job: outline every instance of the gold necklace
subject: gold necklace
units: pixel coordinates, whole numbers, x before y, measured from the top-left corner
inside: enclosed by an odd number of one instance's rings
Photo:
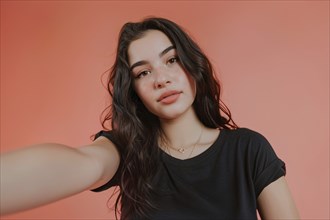
[[[202,128],[199,136],[194,144],[192,149],[188,157],[189,159],[192,154],[196,146],[199,142],[202,136],[203,132],[203,128]],[[179,148],[168,147],[170,148],[179,152],[179,153],[184,154],[186,149],[188,149],[183,147],[183,146]],[[171,156],[170,150],[169,153]]]

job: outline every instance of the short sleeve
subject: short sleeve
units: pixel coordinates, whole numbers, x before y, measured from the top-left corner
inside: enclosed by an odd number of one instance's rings
[[[90,191],[96,192],[100,192],[108,189],[114,186],[118,186],[119,184],[120,172],[122,165],[122,159],[121,159],[119,167],[117,171],[113,177],[112,179],[111,179],[105,184],[95,189],[94,189]],[[112,131],[99,131],[95,136],[94,140],[101,136],[105,137],[115,144],[118,149],[118,146],[115,141],[113,135]],[[121,154],[121,150],[119,149],[118,150]]]
[[[266,138],[259,133],[255,132],[252,136],[253,148],[252,160],[253,174],[253,178],[255,190],[256,197],[258,197],[264,188],[281,177],[286,175],[286,168],[285,164],[276,154],[274,150],[271,145]]]

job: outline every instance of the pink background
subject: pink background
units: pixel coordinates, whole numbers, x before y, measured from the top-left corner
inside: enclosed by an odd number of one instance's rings
[[[1,1],[1,152],[36,143],[49,142],[58,142],[74,146],[90,143],[90,135],[100,130],[99,116],[106,104],[106,93],[101,83],[102,73],[110,67],[113,61],[118,31],[126,21],[136,21],[148,15],[162,16],[172,19],[186,28],[199,43],[214,64],[220,76],[224,90],[223,98],[230,108],[238,125],[259,131],[269,139],[277,153],[287,163],[287,179],[303,219],[329,219],[329,1],[131,1],[95,1]],[[5,219],[74,219],[113,219],[113,212],[107,208],[106,203],[112,190],[100,193],[85,192],[67,199],[39,208],[6,217]]]

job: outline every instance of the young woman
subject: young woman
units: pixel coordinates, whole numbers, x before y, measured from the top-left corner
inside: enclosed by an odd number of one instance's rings
[[[220,99],[220,88],[210,62],[195,42],[174,22],[161,18],[149,18],[137,23],[128,23],[123,26],[119,39],[116,59],[109,78],[108,89],[113,101],[105,118],[103,125],[111,120],[111,130],[98,132],[92,144],[78,148],[72,148],[57,144],[46,144],[29,147],[22,150],[5,154],[1,158],[1,209],[4,214],[34,207],[64,198],[84,190],[102,191],[114,186],[119,186],[120,191],[116,204],[116,209],[121,211],[121,219],[257,219],[257,210],[263,219],[295,219],[299,217],[285,180],[285,164],[279,159],[266,139],[258,133],[248,129],[238,128],[232,119],[230,112]]]

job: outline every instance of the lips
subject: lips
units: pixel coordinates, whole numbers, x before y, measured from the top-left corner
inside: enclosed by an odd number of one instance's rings
[[[183,92],[180,91],[172,90],[170,91],[164,92],[157,100],[157,102],[170,103],[176,100],[181,93]]]

